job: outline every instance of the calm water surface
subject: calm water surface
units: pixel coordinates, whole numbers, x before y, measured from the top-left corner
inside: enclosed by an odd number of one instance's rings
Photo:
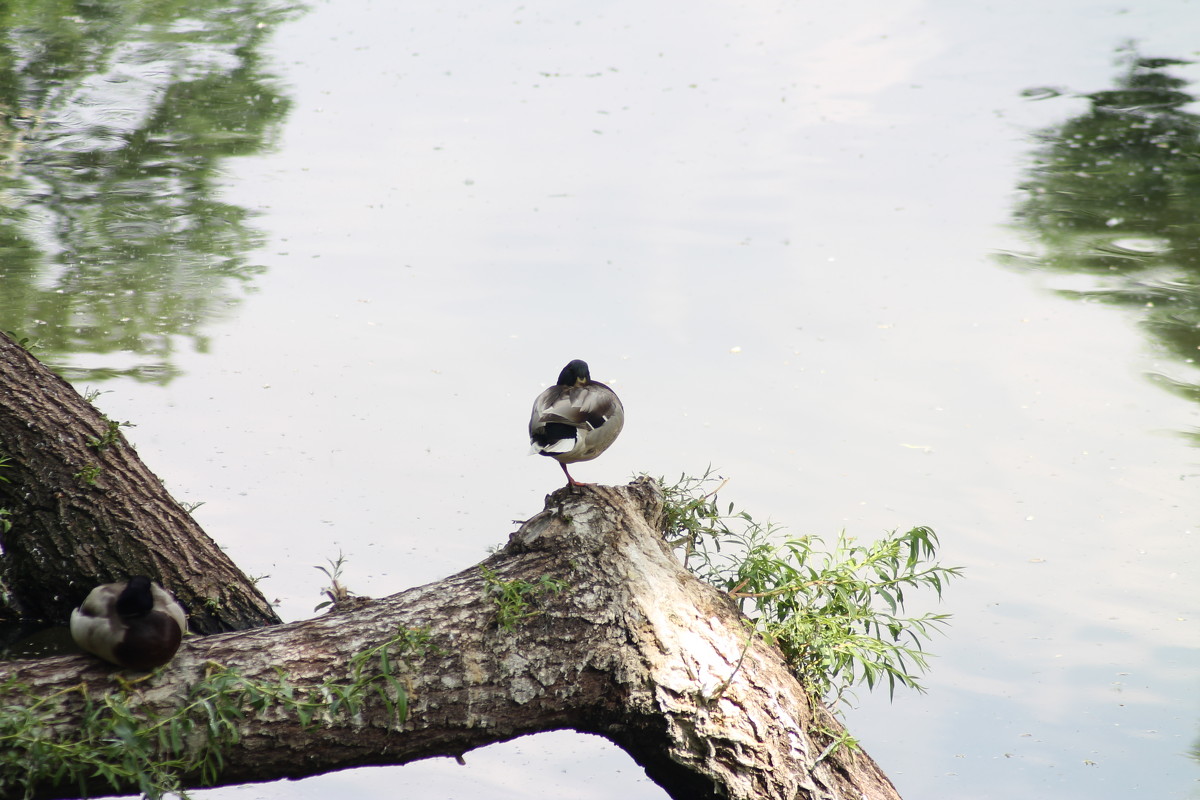
[[[141,455],[248,573],[258,576],[286,619],[311,616],[325,577],[312,568],[344,552],[348,585],[375,597],[442,577],[481,559],[562,480],[556,465],[524,457],[528,404],[570,358],[581,357],[622,394],[629,416],[621,441],[577,477],[615,484],[641,472],[672,477],[712,465],[731,480],[722,497],[799,533],[860,536],[926,523],[941,535],[944,562],[968,568],[939,608],[954,615],[922,694],[860,695],[847,723],[908,798],[1185,798],[1200,795],[1196,495],[1199,167],[1197,81],[1194,1],[971,4],[875,1],[833,9],[781,3],[440,5],[430,8],[347,0],[294,7],[281,3],[193,3],[187,17],[173,5],[104,3],[66,16],[32,2],[5,12],[0,327],[27,336],[113,419],[129,420]],[[468,753],[466,768],[446,760],[199,793],[201,797],[394,797],[397,788],[424,798],[664,798],[632,761],[602,740],[561,732]]]

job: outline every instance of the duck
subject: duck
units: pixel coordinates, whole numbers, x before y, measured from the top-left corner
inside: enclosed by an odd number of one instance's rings
[[[185,611],[170,593],[145,576],[140,575],[123,582],[103,584],[93,589],[79,608],[72,612],[70,620],[71,636],[80,648],[121,667],[145,671],[164,665],[174,656],[187,629]]]
[[[566,464],[592,460],[610,447],[622,430],[624,422],[623,405],[613,390],[606,385],[591,379],[588,363],[577,359],[569,362],[560,373],[556,384],[543,391],[534,401],[529,427],[531,452],[558,460],[570,487],[585,485],[573,479]]]

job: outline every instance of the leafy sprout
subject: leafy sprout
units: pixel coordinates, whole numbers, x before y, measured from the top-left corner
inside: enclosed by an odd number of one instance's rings
[[[136,682],[118,678],[119,688],[96,697],[86,696],[87,686],[81,683],[46,696],[13,678],[0,685],[0,798],[32,798],[40,785],[49,780],[63,787],[76,785],[80,796],[111,793],[135,786],[143,796],[155,800],[169,794],[187,797],[182,780],[197,773],[203,786],[216,783],[225,765],[224,754],[241,736],[240,727],[246,717],[290,713],[303,728],[357,725],[369,702],[379,702],[392,729],[399,729],[408,718],[410,690],[407,676],[415,660],[439,651],[427,629],[400,628],[386,642],[351,656],[344,680],[327,679],[319,683],[296,683],[280,668],[273,680],[248,678],[237,670],[210,662],[203,676],[192,685],[177,707],[167,712],[153,712],[137,690]],[[75,693],[85,694],[85,707],[81,722],[67,731],[54,723],[64,703]]]
[[[557,594],[569,586],[566,582],[548,575],[542,575],[536,582],[530,582],[520,579],[502,580],[494,570],[486,567],[480,567],[484,580],[485,595],[491,597],[497,608],[496,622],[498,626],[507,631],[512,631],[520,624],[541,613],[538,607],[539,600],[549,594]]]
[[[676,547],[683,547],[686,567],[702,580],[727,593],[754,624],[757,633],[780,649],[793,673],[812,696],[836,703],[845,701],[852,686],[864,682],[870,689],[886,683],[891,696],[898,685],[924,692],[919,676],[929,668],[924,642],[949,622],[948,613],[908,614],[905,604],[916,590],[932,590],[938,599],[948,581],[961,574],[961,568],[940,566],[936,561],[938,538],[932,529],[920,525],[904,533],[892,532],[877,541],[863,544],[841,531],[829,546],[819,537],[790,535],[772,523],[760,523],[730,504],[722,511],[716,494],[725,484],[709,470],[699,478],[684,475],[672,486],[662,481],[666,503],[663,532]]]

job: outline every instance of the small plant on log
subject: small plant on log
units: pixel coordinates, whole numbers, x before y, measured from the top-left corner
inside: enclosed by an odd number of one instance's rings
[[[280,669],[275,681],[253,680],[232,669],[211,662],[173,713],[159,716],[146,710],[138,695],[142,680],[128,681],[117,674],[118,687],[95,701],[88,698],[80,727],[58,731],[50,724],[75,692],[88,697],[83,683],[49,696],[37,696],[35,688],[11,680],[0,687],[0,798],[31,797],[33,788],[48,779],[64,786],[77,785],[81,797],[136,786],[144,796],[156,799],[170,793],[185,796],[180,778],[198,773],[203,784],[214,784],[224,765],[223,750],[239,740],[239,721],[247,714],[263,714],[274,708],[294,715],[302,727],[344,725],[359,716],[370,698],[378,698],[395,728],[407,719],[409,693],[403,674],[411,657],[418,657],[431,649],[427,631],[403,629],[385,643],[355,655],[349,662],[349,681],[328,680],[312,685],[297,685]]]
[[[685,564],[697,577],[726,592],[755,624],[753,630],[782,651],[792,671],[812,696],[835,705],[847,699],[850,688],[863,681],[870,688],[886,682],[890,693],[899,685],[923,692],[918,676],[929,668],[924,641],[948,622],[949,614],[905,614],[906,590],[931,588],[939,599],[946,582],[962,573],[960,568],[936,564],[937,536],[929,527],[915,527],[905,533],[892,532],[874,543],[860,544],[842,531],[828,548],[818,536],[790,536],[772,523],[757,523],[747,512],[718,506],[716,494],[724,484],[709,471],[699,478],[683,476],[672,486],[661,480],[666,500],[664,534],[684,551]]]
[[[125,422],[118,422],[110,419],[106,416],[101,416],[106,425],[106,431],[99,437],[88,437],[87,446],[98,450],[102,450],[117,442],[119,435],[120,427],[133,427],[133,423]]]
[[[346,561],[344,554],[340,550],[336,559],[325,559],[330,566],[317,565],[313,567],[324,573],[330,581],[330,585],[321,591],[328,599],[315,606],[314,611],[318,611],[345,601],[350,597],[350,592],[341,581],[343,571]]]
[[[9,330],[4,332],[13,342],[22,348],[32,353],[35,349],[40,349],[41,345],[40,340],[36,340],[28,336],[23,336],[15,331]]]
[[[97,480],[103,471],[99,465],[93,463],[89,463],[72,476],[86,485],[95,485]]]
[[[519,579],[505,581],[499,578],[496,572],[486,567],[480,567],[485,583],[485,591],[497,605],[496,625],[505,630],[511,631],[526,620],[541,613],[537,606],[538,600],[548,594],[557,594],[569,586],[566,582],[544,574],[535,583]]]

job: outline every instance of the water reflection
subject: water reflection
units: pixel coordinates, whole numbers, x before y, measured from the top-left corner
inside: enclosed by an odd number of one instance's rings
[[[0,6],[0,327],[35,341],[38,355],[73,378],[101,379],[118,373],[165,384],[177,373],[171,358],[181,339],[205,350],[204,324],[236,304],[260,269],[246,259],[261,237],[249,223],[250,211],[216,199],[217,169],[222,158],[259,152],[269,145],[290,105],[259,60],[262,43],[277,23],[298,13],[295,3],[213,0],[188,3],[119,1],[77,2],[14,1]]]
[[[1041,250],[1034,256],[1010,258],[1022,266],[1084,276],[1086,287],[1061,291],[1064,295],[1138,309],[1144,327],[1157,344],[1184,364],[1192,365],[1200,351],[1200,117],[1183,109],[1195,98],[1185,91],[1188,82],[1171,74],[1171,69],[1191,62],[1166,58],[1146,58],[1129,49],[1122,57],[1123,71],[1112,89],[1079,95],[1090,102],[1088,111],[1040,134],[1016,217],[1036,238]],[[1193,400],[1200,401],[1200,379],[1190,366],[1181,376],[1154,375],[1155,380]],[[1065,94],[1057,89],[1029,89],[1025,95],[1041,99]]]

